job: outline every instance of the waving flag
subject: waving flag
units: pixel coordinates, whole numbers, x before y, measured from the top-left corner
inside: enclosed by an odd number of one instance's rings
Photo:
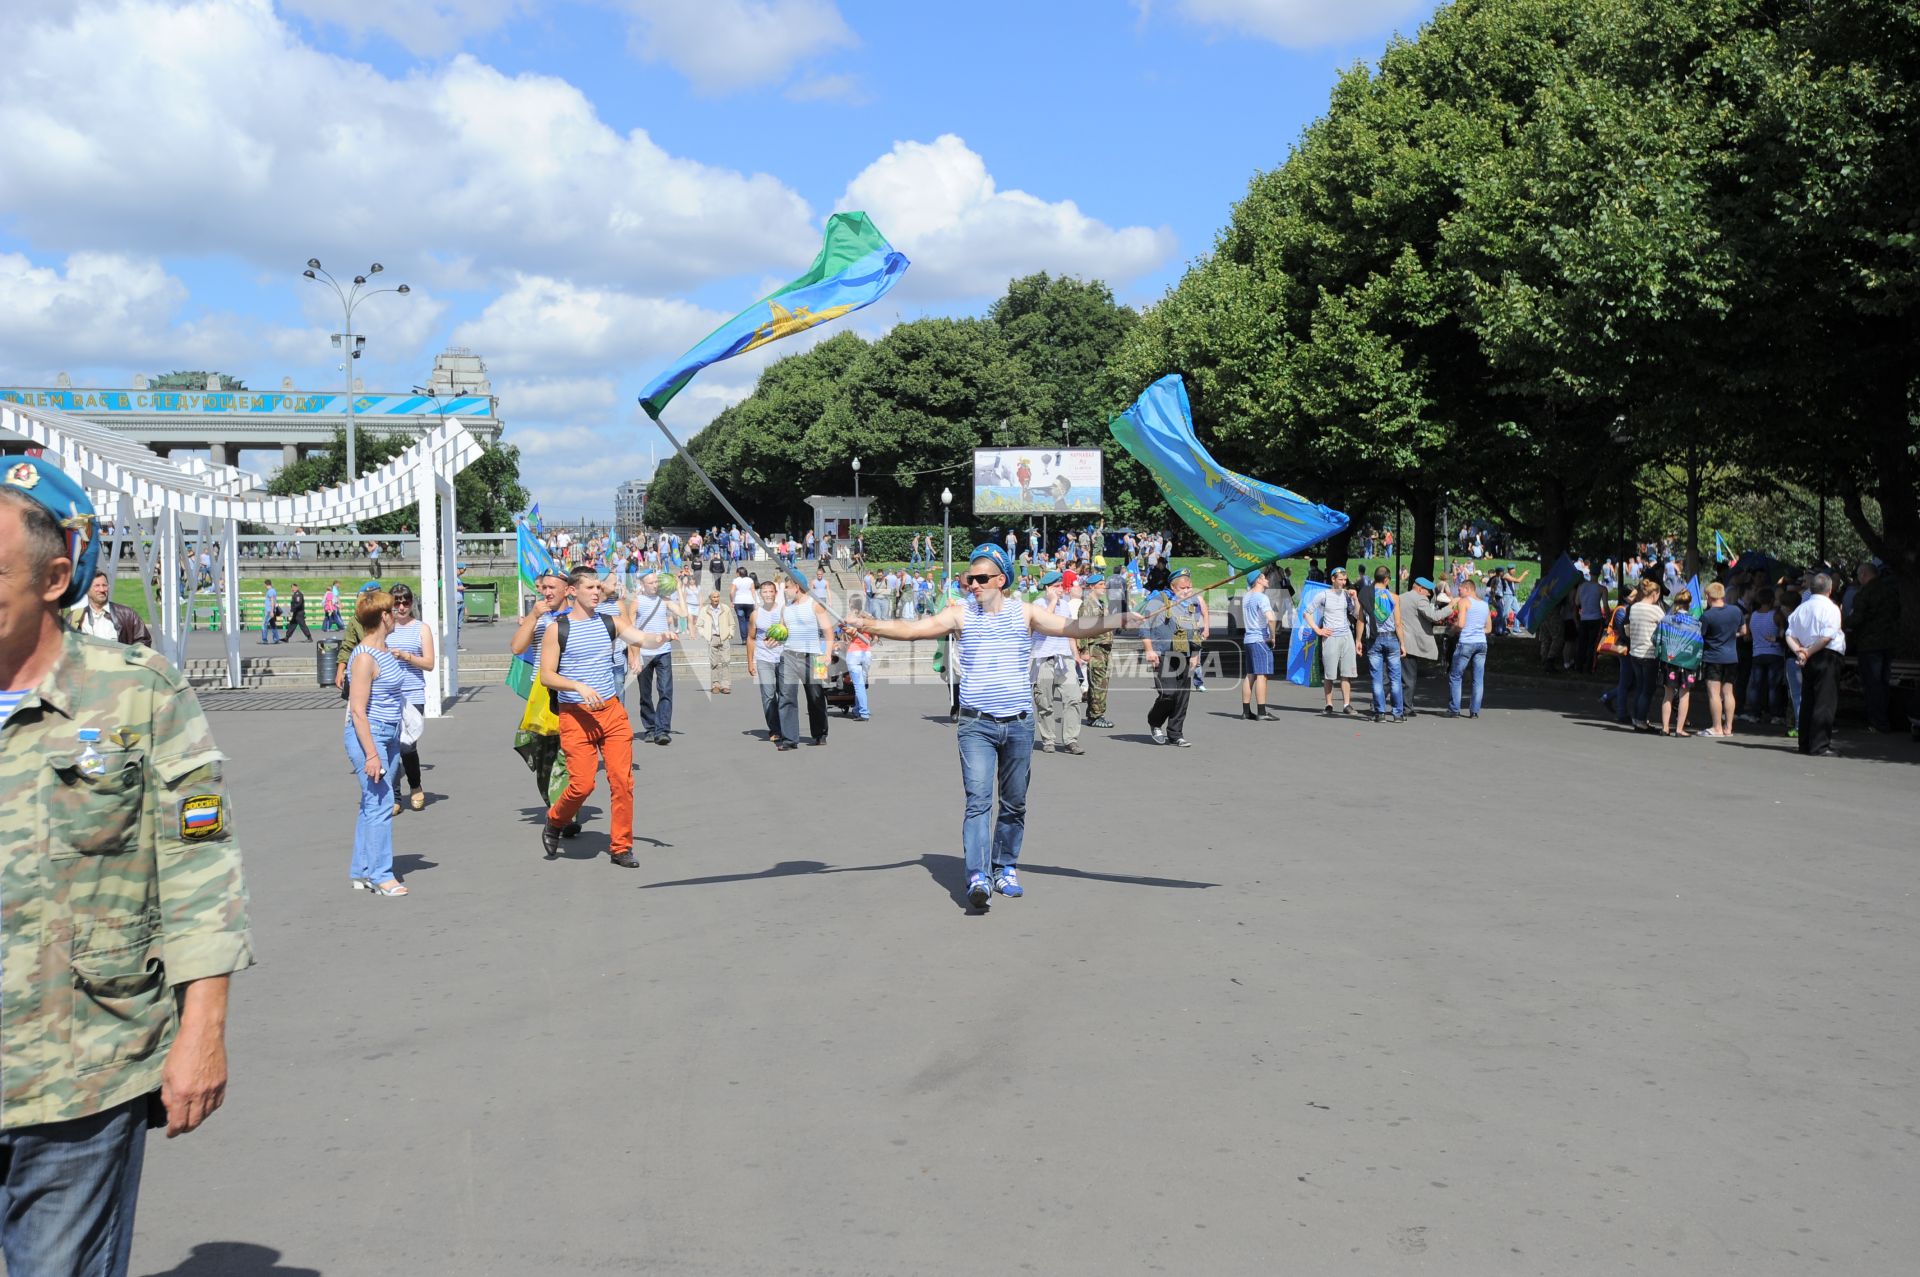
[[[540,575],[558,570],[551,555],[544,545],[539,542],[523,521],[516,521],[517,547],[517,563],[520,579],[530,586],[536,583]]]
[[[1697,572],[1689,580],[1686,587],[1692,599],[1689,610],[1692,616],[1697,617],[1701,616],[1705,609],[1704,598],[1700,581]]]
[[[888,292],[908,266],[908,258],[894,250],[862,211],[833,214],[827,221],[822,249],[807,272],[719,327],[646,387],[641,396],[642,409],[655,418],[701,369],[867,306]]]
[[[1521,626],[1531,633],[1537,632],[1539,621],[1546,616],[1572,593],[1581,578],[1580,570],[1568,555],[1563,553],[1540,578],[1517,614]]]
[[[1318,685],[1320,671],[1319,648],[1319,637],[1307,620],[1313,600],[1331,587],[1319,582],[1308,581],[1303,583],[1296,606],[1293,625],[1290,631],[1285,676],[1288,682],[1303,687]]]
[[[1223,468],[1201,445],[1194,432],[1188,397],[1181,376],[1173,374],[1154,381],[1128,409],[1109,423],[1116,440],[1148,469],[1170,507],[1238,572],[1261,566],[1293,554],[1338,533],[1348,525],[1348,516],[1273,485]]]

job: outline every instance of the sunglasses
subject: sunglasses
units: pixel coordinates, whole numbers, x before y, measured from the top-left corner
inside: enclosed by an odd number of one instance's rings
[[[996,573],[980,573],[963,575],[961,579],[963,583],[977,585],[985,585],[997,579],[1000,574]]]

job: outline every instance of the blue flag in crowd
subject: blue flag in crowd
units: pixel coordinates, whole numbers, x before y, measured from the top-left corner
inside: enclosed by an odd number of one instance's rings
[[[1704,600],[1701,584],[1697,573],[1689,579],[1687,585],[1692,601],[1689,611],[1694,617],[1698,617],[1704,612]]]
[[[1541,577],[1518,613],[1519,624],[1530,632],[1537,632],[1537,620],[1547,615],[1571,594],[1581,578],[1581,573],[1570,557],[1563,553]]]
[[[1733,558],[1729,551],[1728,545],[1720,532],[1717,529],[1714,533],[1716,560],[1720,562],[1731,562]]]
[[[553,559],[545,546],[537,540],[525,521],[516,521],[517,564],[520,577],[529,586],[534,585],[543,573],[558,571]]]
[[[1239,572],[1262,566],[1323,541],[1348,526],[1348,516],[1275,485],[1224,468],[1202,447],[1194,431],[1186,388],[1179,374],[1170,374],[1152,383],[1128,409],[1108,423],[1113,436],[1149,471],[1171,509]]]
[[[1302,584],[1289,641],[1286,669],[1287,682],[1303,687],[1311,686],[1312,673],[1318,662],[1319,650],[1319,637],[1306,620],[1315,596],[1328,590],[1328,586],[1319,582],[1309,581]]]

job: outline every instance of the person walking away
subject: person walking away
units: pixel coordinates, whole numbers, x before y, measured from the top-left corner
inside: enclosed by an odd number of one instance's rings
[[[1112,647],[1112,632],[1102,629],[1080,643],[1085,664],[1086,686],[1086,709],[1085,726],[1108,729],[1115,725],[1106,717]],[[1096,572],[1081,579],[1082,596],[1079,617],[1096,622],[1108,615],[1109,609],[1104,573]]]
[[[1698,679],[1704,648],[1699,620],[1691,613],[1692,597],[1690,591],[1682,587],[1674,596],[1674,605],[1655,632],[1655,652],[1659,665],[1658,679],[1662,690],[1660,730],[1663,735],[1684,738],[1692,734],[1686,728],[1691,688]],[[1669,726],[1669,710],[1673,720]]]
[[[417,616],[417,602],[411,587],[399,583],[390,593],[393,601],[394,623],[385,645],[398,661],[404,678],[406,703],[424,720],[428,692],[426,674],[434,669],[436,660],[435,636],[430,626]],[[409,802],[414,811],[423,811],[426,799],[422,787],[418,739],[410,743],[401,742],[400,763],[409,792]],[[394,785],[394,815],[400,810],[398,786]]]
[[[360,792],[350,868],[350,885],[387,898],[409,894],[393,871],[392,821],[400,806],[394,798],[394,774],[401,748],[399,737],[405,704],[406,676],[400,663],[387,644],[394,622],[393,596],[382,589],[364,593],[356,600],[356,617],[362,637],[350,655],[348,680],[349,710],[343,736],[343,748],[356,773]]]
[[[1333,696],[1336,680],[1342,696],[1341,714],[1352,715],[1351,682],[1358,670],[1354,634],[1358,613],[1357,594],[1349,588],[1346,568],[1336,565],[1328,573],[1328,589],[1317,595],[1308,612],[1308,622],[1320,639],[1325,699],[1324,712],[1327,717],[1334,717]]]
[[[109,580],[106,572],[96,570],[82,606],[74,611],[70,619],[71,627],[84,635],[110,643],[152,648],[150,629],[132,608],[111,601]]]
[[[1402,677],[1402,655],[1405,644],[1404,621],[1390,583],[1390,569],[1383,565],[1375,569],[1369,601],[1371,634],[1368,646],[1368,657],[1371,679],[1374,723],[1385,721],[1390,710],[1392,722],[1404,722],[1406,709]]]
[[[1156,697],[1146,720],[1154,743],[1187,749],[1192,744],[1183,735],[1192,690],[1191,673],[1196,653],[1200,650],[1201,616],[1190,575],[1183,567],[1171,573],[1167,581],[1171,599],[1164,600],[1153,614],[1153,623],[1143,631],[1143,655],[1152,672]]]
[[[782,741],[778,748],[783,751],[796,748],[799,734],[799,702],[805,699],[811,746],[824,746],[828,730],[824,691],[826,671],[833,657],[833,621],[821,604],[802,590],[801,582],[790,577],[784,582],[786,597],[778,618],[788,632],[781,658],[779,697]]]
[[[313,642],[314,638],[306,623],[305,616],[306,599],[303,592],[297,582],[291,586],[288,608],[288,617],[285,627],[285,641],[291,643],[296,626],[308,642]]]
[[[753,637],[747,648],[747,674],[756,684],[767,729],[767,739],[777,746],[783,741],[780,718],[780,674],[786,634],[777,604],[779,585],[770,579],[756,584],[759,603],[750,617]],[[772,634],[775,626],[781,627],[777,638]]]
[[[969,902],[974,909],[987,909],[995,892],[1012,899],[1024,894],[1017,867],[1023,844],[1033,736],[1031,688],[1027,677],[1032,633],[1080,639],[1140,622],[1140,617],[1119,613],[1070,621],[1005,593],[1013,578],[1012,559],[998,544],[976,545],[961,581],[966,597],[916,621],[881,620],[862,613],[848,616],[847,624],[875,637],[905,641],[951,637],[961,678],[957,733],[965,803],[961,831]]]
[[[730,601],[737,616],[738,640],[745,645],[751,632],[752,617],[756,595],[756,586],[745,565],[736,569],[735,575],[730,584]]]
[[[595,786],[596,771],[604,764],[610,793],[609,849],[612,865],[628,868],[639,867],[631,850],[634,833],[631,724],[620,696],[620,680],[612,660],[616,639],[644,649],[667,648],[676,636],[670,631],[643,631],[597,613],[603,586],[595,571],[582,567],[568,577],[573,598],[571,609],[554,620],[541,644],[539,682],[553,692],[560,723],[561,749],[567,759],[569,786],[548,811],[542,830],[542,848],[548,859],[556,858],[563,833]]]
[[[1583,577],[1576,590],[1577,622],[1577,638],[1574,667],[1581,673],[1590,674],[1597,671],[1598,643],[1606,611],[1605,591],[1599,582],[1589,577]]]
[[[274,644],[280,642],[280,610],[277,591],[273,585],[272,578],[267,578],[264,583],[263,614],[260,644]]]
[[[0,1249],[18,1277],[126,1277],[149,1128],[164,1123],[170,1137],[194,1131],[223,1104],[228,1075],[225,1041],[229,976],[253,964],[244,876],[218,748],[194,692],[166,661],[144,646],[97,643],[63,625],[63,616],[92,587],[101,546],[93,507],[81,486],[48,462],[15,456],[0,461],[0,842],[7,850],[0,960],[6,979],[0,1044],[6,1082],[0,1105],[0,1171],[7,1201],[0,1215]]]
[[[1854,653],[1864,695],[1868,730],[1879,734],[1894,731],[1891,714],[1892,696],[1891,673],[1892,660],[1899,643],[1902,611],[1898,588],[1873,562],[1860,565],[1856,577],[1859,586],[1846,622],[1846,648]]]
[[[1838,705],[1838,683],[1842,658],[1848,647],[1839,607],[1832,602],[1833,579],[1824,572],[1814,575],[1808,594],[1787,620],[1786,639],[1802,678],[1798,725],[1798,751],[1806,756],[1828,756],[1834,753],[1832,741]]]
[[[638,658],[637,694],[641,721],[640,742],[671,745],[673,698],[673,650],[664,640],[653,644],[634,644],[635,648],[644,647]],[[634,628],[645,634],[666,635],[676,631],[675,620],[686,620],[686,610],[679,600],[662,593],[660,570],[651,570],[640,577],[640,593],[633,602]]]
[[[1777,596],[1773,587],[1762,587],[1755,598],[1755,607],[1749,621],[1753,652],[1744,718],[1749,723],[1778,725],[1783,722],[1786,705],[1784,628],[1777,607]]]
[[[1031,639],[1032,663],[1031,675],[1035,718],[1035,747],[1044,752],[1049,746],[1063,754],[1080,755],[1086,753],[1078,743],[1079,726],[1078,653],[1073,639],[1036,632]],[[1063,575],[1058,571],[1049,571],[1040,579],[1044,596],[1033,605],[1064,619],[1072,618],[1071,601],[1067,598]]]
[[[1423,663],[1441,660],[1439,633],[1451,621],[1452,599],[1438,594],[1436,584],[1425,576],[1414,578],[1410,588],[1400,594],[1398,600],[1402,623],[1403,648],[1402,661],[1405,713],[1407,717],[1417,716],[1416,697],[1419,676]]]
[[[1657,667],[1655,635],[1666,614],[1661,602],[1663,586],[1656,577],[1646,576],[1641,579],[1636,600],[1629,610],[1628,627],[1629,660],[1633,665],[1634,688],[1630,719],[1637,731],[1655,732],[1651,719],[1651,706],[1657,687]]]
[[[1740,608],[1726,601],[1725,585],[1714,581],[1703,588],[1708,603],[1699,619],[1703,648],[1702,657],[1710,724],[1702,734],[1714,738],[1732,737],[1735,712],[1734,693],[1738,670],[1738,637],[1747,631],[1746,619]]]
[[[731,682],[731,643],[737,620],[722,602],[720,593],[716,590],[709,593],[707,603],[701,610],[695,624],[695,633],[708,644],[712,691],[721,694],[729,694]]]
[[[1273,671],[1273,650],[1276,610],[1267,588],[1267,577],[1264,569],[1254,569],[1246,576],[1247,591],[1242,601],[1242,621],[1246,659],[1241,688],[1243,719],[1274,721],[1267,704],[1268,680]]]
[[[1468,718],[1478,719],[1482,705],[1488,637],[1492,627],[1491,612],[1487,603],[1478,597],[1478,588],[1470,578],[1461,583],[1459,598],[1455,601],[1452,625],[1458,635],[1449,674],[1449,718],[1459,718],[1463,678],[1469,669],[1473,671],[1473,685]]]

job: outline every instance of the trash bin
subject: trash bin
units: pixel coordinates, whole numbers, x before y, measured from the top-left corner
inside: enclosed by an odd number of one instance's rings
[[[337,676],[340,656],[341,640],[320,639],[316,644],[316,677],[318,685],[324,687],[334,685]]]

